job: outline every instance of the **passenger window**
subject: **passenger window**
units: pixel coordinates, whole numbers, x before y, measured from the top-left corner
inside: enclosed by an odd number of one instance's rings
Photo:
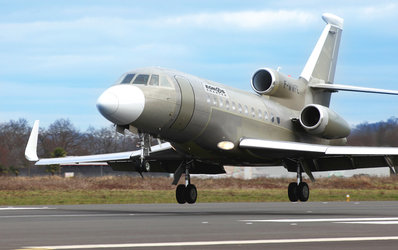
[[[274,123],[275,119],[273,114],[271,112],[271,122]]]
[[[280,124],[280,117],[277,117],[276,119],[278,124]]]
[[[242,105],[240,104],[239,103],[238,108],[239,113],[242,113]]]
[[[248,108],[245,104],[244,109],[244,113],[247,114],[248,114]]]
[[[251,112],[254,119],[256,116],[255,109],[253,108],[251,108]]]
[[[148,81],[149,77],[149,75],[145,75],[141,74],[137,76],[134,81],[133,84],[141,84],[146,85]]]
[[[218,102],[217,98],[215,95],[213,98],[213,105],[217,106]]]
[[[159,75],[152,75],[149,83],[150,86],[159,86]]]
[[[209,95],[207,95],[207,103],[211,104],[209,103],[211,103],[211,99]]]
[[[258,110],[258,115],[259,119],[262,119],[262,111],[260,110]]]
[[[221,97],[219,100],[219,105],[221,108],[225,105],[223,105],[223,100]]]
[[[121,84],[129,84],[133,78],[134,78],[135,74],[127,74],[121,82]]]
[[[229,110],[229,102],[230,101],[226,100],[226,104],[225,105],[227,110]]]
[[[235,102],[232,102],[232,110],[235,111],[236,109],[236,107]]]
[[[268,114],[265,110],[264,115],[264,119],[267,120],[268,120]]]

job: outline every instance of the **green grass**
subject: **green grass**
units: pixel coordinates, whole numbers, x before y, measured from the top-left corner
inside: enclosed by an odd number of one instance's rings
[[[162,203],[175,203],[175,186],[171,185],[171,179],[166,177],[156,178],[142,178],[125,176],[115,177],[110,176],[86,178],[65,178],[54,176],[45,177],[0,177],[0,206],[23,205],[48,205],[71,204],[95,204]],[[247,180],[229,178],[209,179],[193,178],[192,182],[198,187],[198,202],[288,202],[287,191],[288,183],[296,180],[283,178],[262,178]],[[320,178],[314,183],[309,183],[311,191],[309,201],[345,201],[348,193],[351,201],[372,201],[383,200],[398,201],[398,179],[393,177],[375,177],[361,176],[350,178]]]
[[[112,204],[157,203],[175,203],[175,192],[173,188],[172,190],[63,190],[35,190],[31,191],[23,190],[6,190],[0,191],[0,205],[52,205],[75,204]],[[198,202],[288,202],[287,190],[283,189],[246,189],[242,190],[238,189],[221,189],[217,190],[211,189],[198,190]],[[346,194],[350,194],[351,201],[355,201],[398,200],[398,190],[366,190],[344,189],[315,189],[311,190],[310,201],[346,201]]]

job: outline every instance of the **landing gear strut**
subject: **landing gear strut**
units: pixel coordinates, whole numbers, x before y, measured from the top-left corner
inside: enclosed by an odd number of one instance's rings
[[[179,204],[190,203],[188,204],[193,204],[196,202],[197,198],[197,190],[195,186],[196,185],[191,184],[190,179],[190,177],[189,168],[191,164],[188,164],[182,163],[178,169],[176,171],[173,183],[175,185],[177,184],[181,176],[184,169],[185,167],[185,184],[179,184],[176,189],[176,199]]]
[[[297,169],[297,182],[293,182],[289,184],[288,189],[288,196],[290,201],[292,202],[296,202],[299,200],[303,202],[307,201],[309,197],[309,188],[307,183],[302,181],[302,173],[301,164],[298,164]]]

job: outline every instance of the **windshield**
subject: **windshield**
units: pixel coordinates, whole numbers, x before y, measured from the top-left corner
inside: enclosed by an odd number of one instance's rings
[[[170,88],[174,87],[171,81],[167,75],[159,74],[144,74],[128,73],[124,75],[123,75],[118,82],[120,84],[133,84],[137,85],[154,86],[169,88]]]
[[[123,79],[121,82],[121,84],[129,84],[133,78],[134,78],[135,74],[127,74]]]
[[[142,84],[146,85],[148,81],[149,77],[149,75],[144,74],[140,74],[139,76],[138,74],[133,83],[134,84]]]

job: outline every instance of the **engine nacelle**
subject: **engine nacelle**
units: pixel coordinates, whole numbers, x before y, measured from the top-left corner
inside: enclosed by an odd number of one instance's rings
[[[271,69],[265,68],[264,69],[260,69],[255,72],[252,77],[251,84],[255,92],[262,95],[266,95],[280,97],[288,97],[294,94],[300,94],[300,84],[298,80],[294,79],[282,74],[277,71]]]
[[[300,123],[303,128],[309,133],[323,138],[330,139],[336,139],[343,138],[347,137],[350,133],[350,128],[348,123],[335,112],[324,106],[316,104],[311,104],[306,106],[305,106],[300,115]]]

